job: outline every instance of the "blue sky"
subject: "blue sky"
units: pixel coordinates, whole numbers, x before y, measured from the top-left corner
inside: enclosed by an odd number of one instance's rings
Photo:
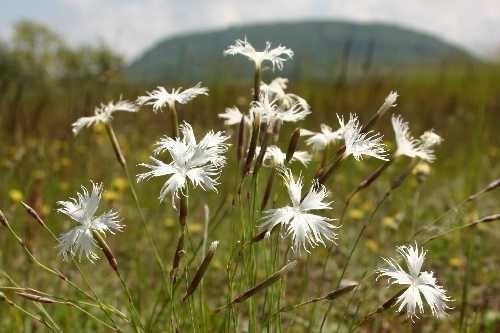
[[[182,1],[164,0],[0,0],[0,37],[4,39],[8,38],[13,23],[20,19],[28,18],[47,24],[74,45],[84,42],[92,43],[102,40],[129,59],[138,55],[145,49],[161,38],[181,32],[221,28],[236,24],[282,20],[293,20],[317,18],[337,18],[365,22],[374,21],[393,22],[435,34],[443,38],[463,46],[478,54],[487,55],[500,50],[500,0],[288,0],[255,0],[251,1],[233,0]]]

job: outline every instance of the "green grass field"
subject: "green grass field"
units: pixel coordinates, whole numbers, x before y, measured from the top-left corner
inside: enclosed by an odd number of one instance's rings
[[[135,175],[145,170],[137,165],[146,162],[158,138],[171,133],[170,112],[154,113],[146,105],[136,114],[117,114],[112,123],[127,162],[149,233],[145,231],[125,173],[117,160],[104,125],[97,125],[73,137],[70,126],[78,117],[90,115],[96,104],[122,98],[134,100],[148,89],[121,79],[59,81],[34,87],[27,78],[4,82],[0,97],[0,207],[25,249],[5,226],[0,227],[0,332],[36,332],[41,331],[88,332],[134,331],[157,332],[320,332],[433,332],[497,332],[500,327],[499,239],[498,222],[487,222],[453,232],[426,243],[427,254],[423,269],[432,271],[451,298],[449,316],[437,320],[428,309],[413,323],[390,307],[366,319],[398,291],[396,286],[387,287],[385,279],[375,280],[375,270],[383,263],[381,257],[396,257],[396,245],[425,243],[430,237],[500,212],[498,188],[468,202],[463,201],[500,177],[500,71],[497,65],[481,65],[385,76],[375,76],[344,82],[290,82],[289,90],[307,99],[313,112],[301,123],[283,125],[277,145],[285,152],[295,127],[318,131],[321,122],[337,128],[337,114],[357,113],[365,123],[393,89],[400,93],[397,105],[376,122],[374,130],[382,132],[389,151],[394,151],[395,145],[390,119],[392,113],[400,114],[408,121],[415,136],[432,127],[445,140],[436,150],[436,162],[415,167],[411,159],[400,156],[372,185],[354,197],[341,222],[336,245],[319,246],[299,255],[291,250],[290,238],[281,239],[279,231],[262,240],[252,242],[264,215],[260,207],[271,169],[263,167],[256,176],[241,177],[242,161],[236,161],[238,126],[226,127],[216,115],[234,104],[246,113],[251,97],[252,78],[242,78],[236,83],[206,80],[210,93],[176,109],[180,120],[190,122],[198,139],[210,129],[224,130],[231,135],[227,161],[219,180],[218,192],[190,188],[184,249],[175,284],[169,276],[181,228],[169,198],[161,205],[157,197],[165,178],[135,184]],[[118,269],[132,296],[132,308],[118,278],[102,253],[94,265],[83,259],[81,263],[64,262],[57,254],[57,243],[46,229],[26,212],[21,202],[26,202],[38,212],[49,230],[58,236],[75,224],[57,210],[57,202],[74,196],[82,185],[89,187],[89,180],[105,184],[99,213],[114,207],[120,214],[126,229],[106,238],[118,262]],[[332,209],[321,214],[340,220],[347,194],[384,162],[371,157],[358,162],[350,157],[340,164],[326,184],[333,202]],[[181,300],[203,259],[204,245],[216,240],[220,243],[199,285],[185,301]],[[316,156],[306,169],[293,164],[293,174],[302,174],[307,188],[324,158],[328,163],[334,161],[340,142],[323,156]],[[295,259],[296,265],[268,286],[244,300],[238,297]],[[333,299],[324,299],[294,307],[303,302],[326,295],[337,288],[344,269],[343,281],[356,281],[360,286]],[[288,203],[288,196],[280,178],[275,176],[269,207],[282,207]],[[377,204],[395,180],[410,169],[408,177],[377,209]],[[349,254],[364,224],[366,228],[350,261]],[[205,223],[205,204],[209,209],[208,227]],[[302,137],[298,149],[308,149]],[[149,239],[158,246],[156,255]]]

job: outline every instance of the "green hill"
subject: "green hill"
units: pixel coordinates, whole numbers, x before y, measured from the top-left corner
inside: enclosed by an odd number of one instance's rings
[[[262,48],[267,39],[275,45],[282,44],[295,50],[294,60],[287,62],[281,75],[309,79],[327,79],[341,75],[355,76],[369,72],[392,72],[419,66],[437,65],[447,62],[469,60],[473,57],[462,49],[431,35],[393,25],[377,23],[369,24],[362,24],[337,21],[310,21],[238,26],[216,31],[186,34],[162,40],[130,64],[127,70],[129,76],[132,80],[155,82],[163,80],[174,81],[207,81],[213,79],[240,80],[251,75],[252,67],[243,57],[223,57],[223,50],[236,39],[246,37],[257,48]]]

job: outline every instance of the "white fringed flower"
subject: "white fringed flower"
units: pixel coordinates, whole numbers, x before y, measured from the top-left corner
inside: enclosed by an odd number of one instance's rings
[[[90,127],[98,123],[106,123],[111,121],[113,113],[118,111],[127,112],[137,112],[139,108],[135,104],[129,101],[120,99],[117,103],[109,102],[106,104],[102,104],[94,109],[94,116],[86,117],[82,117],[72,124],[72,130],[75,136],[80,132],[80,130],[86,127]]]
[[[92,182],[92,191],[90,192],[82,185],[82,193],[77,193],[77,198],[70,198],[70,201],[58,201],[59,207],[58,212],[63,213],[79,224],[68,232],[63,234],[59,238],[59,253],[66,262],[70,257],[78,256],[79,260],[83,255],[91,262],[99,258],[94,250],[96,244],[91,231],[96,231],[104,234],[108,232],[112,234],[116,231],[121,231],[123,226],[120,222],[118,212],[111,210],[103,214],[96,217],[95,214],[98,208],[101,198],[103,189],[101,184],[96,184]]]
[[[334,229],[339,228],[329,223],[334,219],[310,213],[315,210],[330,209],[331,202],[324,201],[328,195],[326,187],[316,182],[313,185],[306,196],[301,201],[301,193],[303,185],[301,176],[296,181],[290,170],[283,170],[283,175],[288,192],[291,201],[291,205],[276,209],[269,209],[264,212],[264,218],[265,222],[258,227],[267,231],[267,236],[275,226],[281,225],[283,237],[292,236],[293,248],[294,252],[300,252],[301,248],[308,252],[308,247],[314,247],[320,244],[325,246],[324,240],[333,241],[338,237]]]
[[[260,101],[252,101],[250,108],[250,114],[259,114],[262,122],[267,123],[271,129],[276,121],[285,122],[296,122],[302,120],[312,112],[307,109],[305,109],[297,102],[288,107],[278,105],[277,99],[272,99],[267,92],[260,95]]]
[[[270,98],[275,99],[285,108],[289,108],[296,104],[296,105],[300,106],[303,110],[310,111],[310,107],[305,99],[295,94],[286,92],[288,82],[288,78],[277,77],[272,82],[268,84],[261,82],[260,89],[260,94],[269,94]]]
[[[292,50],[280,45],[275,48],[271,48],[271,43],[266,41],[266,48],[262,51],[256,51],[254,47],[245,39],[243,40],[237,39],[234,44],[229,46],[224,52],[224,55],[235,55],[240,54],[246,57],[255,63],[256,68],[261,68],[261,66],[264,61],[268,61],[272,63],[273,71],[276,67],[281,71],[283,67],[283,63],[287,60],[292,58],[294,54]]]
[[[233,125],[239,125],[242,117],[245,117],[245,121],[249,124],[253,123],[252,122],[252,118],[250,113],[250,116],[245,115],[235,106],[232,107],[229,107],[225,109],[224,113],[219,113],[218,116],[219,118],[224,119],[224,125],[232,126]]]
[[[180,127],[182,138],[172,138],[165,136],[156,143],[155,155],[168,151],[173,161],[167,164],[152,156],[150,158],[153,164],[139,164],[151,170],[137,176],[138,181],[143,181],[153,177],[170,176],[161,189],[159,197],[161,203],[167,195],[171,194],[172,198],[184,190],[188,179],[194,187],[200,187],[204,190],[209,190],[216,191],[216,185],[218,185],[218,177],[226,161],[225,155],[229,145],[224,142],[230,138],[222,132],[208,132],[199,143],[197,143],[191,125],[185,122]]]
[[[281,167],[285,165],[286,155],[280,148],[275,145],[267,147],[263,160],[263,165],[266,167],[276,168]],[[298,162],[305,166],[310,162],[311,158],[310,154],[305,151],[295,151],[290,161],[291,162],[297,161]],[[256,150],[256,155],[258,156],[260,152],[261,147],[259,145]]]
[[[434,146],[441,143],[442,140],[440,136],[431,131],[426,132],[418,139],[413,138],[409,130],[409,126],[408,122],[405,122],[402,117],[393,115],[391,120],[395,135],[397,145],[397,149],[395,153],[395,156],[405,155],[411,158],[417,157],[431,163],[435,158],[434,152],[432,148]]]
[[[345,143],[345,147],[346,147],[344,155],[345,157],[352,155],[357,160],[361,160],[364,155],[371,156],[382,160],[387,161],[386,153],[384,145],[382,141],[383,136],[379,133],[375,133],[372,131],[366,132],[362,132],[362,126],[357,115],[350,114],[350,118],[346,125],[343,118],[337,115]]]
[[[306,144],[310,146],[313,152],[317,152],[322,151],[328,146],[335,143],[337,141],[343,139],[343,129],[341,128],[335,131],[333,131],[331,127],[321,123],[320,128],[320,132],[307,131],[303,134],[310,137],[306,140]]]
[[[407,267],[408,272],[403,269],[397,261],[391,258],[382,258],[388,266],[377,270],[378,275],[377,279],[385,276],[390,284],[409,286],[397,299],[396,305],[399,305],[397,311],[401,312],[405,307],[407,316],[410,320],[414,317],[418,318],[418,313],[424,313],[423,303],[421,295],[429,306],[433,315],[440,318],[446,315],[446,309],[449,309],[446,303],[452,300],[446,295],[446,291],[439,285],[434,277],[433,272],[421,271],[426,253],[423,249],[419,250],[418,245],[413,246],[401,246],[396,249],[403,258]]]
[[[175,107],[175,103],[185,104],[187,103],[199,95],[208,95],[208,88],[201,86],[201,82],[198,82],[195,86],[188,89],[182,90],[182,87],[176,89],[172,89],[170,93],[163,87],[159,86],[154,90],[150,92],[146,92],[147,95],[138,97],[137,100],[137,104],[142,105],[152,105],[154,112],[162,111],[164,106],[167,105],[171,109]]]

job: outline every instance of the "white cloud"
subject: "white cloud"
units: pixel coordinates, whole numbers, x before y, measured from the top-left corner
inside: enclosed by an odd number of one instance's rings
[[[224,0],[199,1],[188,0],[53,0],[51,4],[57,14],[45,20],[74,43],[84,41],[90,42],[100,38],[130,59],[161,38],[181,32],[220,28],[234,24],[304,18],[337,18],[361,21],[387,21],[405,25],[433,33],[480,53],[484,54],[500,46],[500,0],[424,0],[412,1],[390,0],[301,0],[293,1],[279,0],[275,1],[263,0],[244,1]]]

